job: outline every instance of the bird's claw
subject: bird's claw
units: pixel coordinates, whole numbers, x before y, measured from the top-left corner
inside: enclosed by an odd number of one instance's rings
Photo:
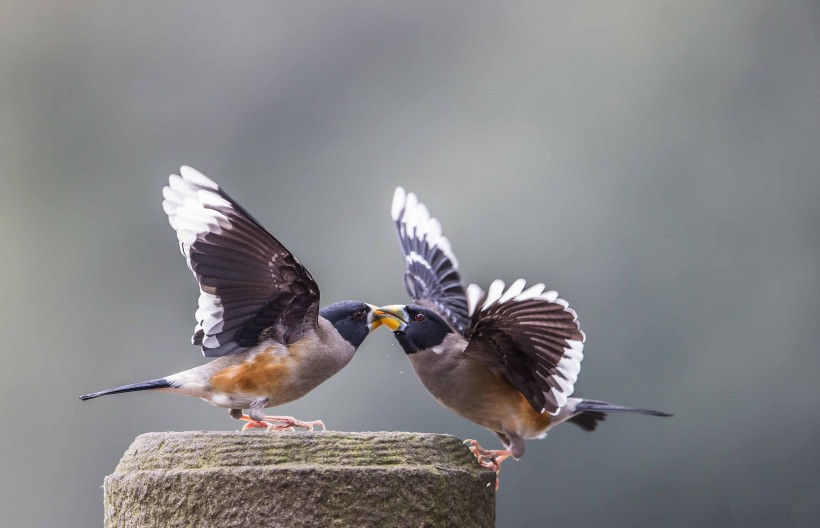
[[[242,427],[243,431],[254,429],[263,429],[267,431],[295,431],[295,428],[303,428],[312,432],[315,427],[320,427],[323,432],[325,429],[324,423],[320,420],[310,421],[304,421],[296,419],[292,417],[278,416],[264,416],[262,420],[257,421],[247,415],[242,415],[241,419],[249,422]]]
[[[242,427],[242,431],[254,429],[264,429],[268,430],[268,427],[272,424],[262,421],[257,421],[249,419],[247,423]]]
[[[482,468],[490,470],[498,474],[500,470],[502,462],[513,454],[508,450],[487,450],[481,447],[477,441],[472,439],[468,439],[463,442],[473,454]],[[499,481],[496,475],[496,492],[499,487]]]
[[[299,420],[293,417],[287,416],[265,416],[265,421],[278,422],[278,429],[273,430],[281,430],[283,429],[294,430],[294,428],[302,428],[312,432],[317,427],[321,428],[322,432],[326,430],[324,422],[321,420],[307,421]]]
[[[288,416],[264,416],[262,420],[258,421],[247,415],[242,415],[240,419],[248,421],[242,429],[243,431],[251,429],[264,429],[267,431],[295,431],[295,428],[301,428],[310,431],[314,431],[316,427],[321,428],[322,432],[326,430],[323,420],[304,421]]]
[[[266,431],[288,431],[292,432],[295,431],[295,427],[285,424],[269,422],[264,422],[267,423]]]

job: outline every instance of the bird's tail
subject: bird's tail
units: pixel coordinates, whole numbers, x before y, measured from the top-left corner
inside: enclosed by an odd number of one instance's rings
[[[602,401],[583,399],[576,406],[576,412],[615,412],[636,413],[648,415],[668,417],[673,415],[667,413],[650,409],[629,407],[621,406]]]
[[[168,388],[172,386],[167,379],[161,378],[153,380],[130,384],[93,393],[80,396],[79,399],[84,401],[106,395],[130,392]]]
[[[656,416],[667,417],[672,416],[672,414],[649,409],[620,406],[603,401],[583,399],[576,404],[574,414],[568,421],[577,425],[583,429],[589,431],[594,431],[599,422],[603,421],[609,412],[634,413]]]

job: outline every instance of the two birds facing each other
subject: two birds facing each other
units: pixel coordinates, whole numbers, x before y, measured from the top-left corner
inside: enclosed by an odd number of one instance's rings
[[[177,235],[182,252],[199,285],[200,293],[193,341],[212,362],[172,375],[80,396],[83,401],[110,394],[149,390],[186,394],[230,410],[231,417],[249,422],[243,427],[272,430],[325,427],[321,421],[301,421],[289,416],[267,416],[265,409],[298,399],[343,368],[370,332],[383,324],[393,331],[423,385],[441,405],[495,433],[505,446],[503,450],[485,450],[474,441],[467,441],[481,465],[497,471],[501,462],[510,456],[518,459],[524,454],[524,440],[543,437],[551,428],[567,420],[591,432],[610,411],[670,416],[657,411],[618,406],[606,402],[570,397],[581,366],[585,337],[569,304],[539,283],[525,289],[525,280],[517,280],[505,290],[504,282],[494,281],[486,293],[478,285],[462,286],[457,261],[440,226],[414,194],[396,189],[391,210],[406,263],[404,282],[413,304],[380,307],[358,301],[344,301],[319,308],[320,290],[308,270],[254,218],[210,179],[190,167],[182,167],[179,175],[172,175],[163,191],[163,207]]]

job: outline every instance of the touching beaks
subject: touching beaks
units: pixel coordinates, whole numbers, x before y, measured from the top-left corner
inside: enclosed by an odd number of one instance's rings
[[[365,303],[370,309],[367,316],[368,331],[371,332],[382,325],[383,323],[380,317],[375,313],[378,311],[378,307],[369,303]]]
[[[374,312],[376,316],[380,320],[382,324],[388,327],[392,331],[405,331],[409,317],[405,309],[404,305],[390,305],[377,308]]]

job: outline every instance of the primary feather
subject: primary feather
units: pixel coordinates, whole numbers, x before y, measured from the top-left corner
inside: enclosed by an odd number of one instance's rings
[[[468,343],[464,353],[481,361],[486,367],[504,377],[521,392],[536,410],[556,414],[566,403],[573,391],[583,357],[583,344],[585,337],[578,324],[576,314],[563,299],[559,299],[555,291],[543,292],[543,283],[524,290],[525,280],[519,278],[505,292],[502,280],[493,282],[482,306],[473,313],[471,325],[467,333]]]
[[[214,182],[193,168],[182,167],[179,175],[172,175],[163,191],[163,208],[177,234],[181,251],[199,284],[200,294],[196,316],[197,323],[192,340],[193,344],[200,345],[205,356],[216,357],[243,352],[258,343],[262,336],[287,344],[297,341],[309,330],[316,328],[319,303],[319,289],[310,274],[286,248]]]
[[[395,190],[391,211],[397,230],[406,265],[405,286],[408,293],[418,304],[434,309],[449,321],[458,332],[463,334],[469,322],[467,299],[458,271],[458,263],[451,249],[448,239],[442,235],[441,225],[436,219],[431,217],[425,205],[419,202],[415,194],[406,192],[400,187]]]

